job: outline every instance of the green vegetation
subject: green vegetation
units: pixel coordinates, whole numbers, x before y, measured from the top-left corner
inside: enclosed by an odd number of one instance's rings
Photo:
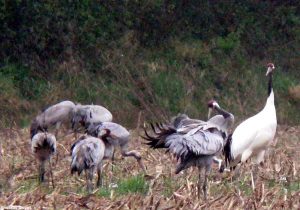
[[[116,190],[118,194],[123,195],[123,194],[132,193],[137,193],[146,194],[148,190],[149,187],[144,178],[144,176],[140,175],[136,176],[133,176],[123,180],[121,180],[118,182],[118,186]]]
[[[32,117],[43,107],[67,99],[82,103],[97,103],[108,107],[114,115],[116,120],[128,126],[136,126],[138,112],[142,111],[146,119],[160,119],[183,111],[194,117],[206,119],[206,101],[215,97],[222,106],[227,108],[236,115],[239,121],[261,109],[265,102],[267,81],[264,76],[266,63],[274,62],[276,67],[274,82],[279,123],[299,124],[300,114],[298,110],[299,102],[288,91],[300,83],[299,75],[300,20],[297,2],[276,2],[230,1],[215,3],[208,1],[183,1],[177,0],[165,1],[159,0],[125,1],[121,2],[84,0],[80,1],[14,1],[0,0],[0,101],[0,121],[2,126],[9,126],[16,123],[21,126],[26,126]]]
[[[33,190],[37,187],[38,187],[39,183],[38,184],[37,179],[28,179],[30,180],[26,180],[22,182],[22,184],[17,190],[18,193],[23,194],[27,193]]]
[[[146,181],[142,175],[136,175],[138,176],[133,176],[128,178],[122,179],[117,182],[117,187],[115,188],[107,187],[109,186],[100,187],[98,191],[97,190],[97,195],[101,197],[108,197],[110,196],[112,192],[110,191],[114,191],[113,195],[114,194],[115,194],[119,196],[126,195],[130,193],[132,193],[137,194],[135,193],[146,195],[146,192],[147,194],[149,188],[149,184]]]

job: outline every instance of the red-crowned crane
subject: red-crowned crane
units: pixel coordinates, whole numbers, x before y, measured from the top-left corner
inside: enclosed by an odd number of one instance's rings
[[[267,148],[274,138],[276,132],[277,122],[276,115],[276,111],[274,103],[274,94],[272,84],[272,77],[275,67],[273,63],[269,63],[267,66],[267,71],[265,75],[269,77],[268,86],[268,97],[264,108],[257,114],[247,119],[240,124],[234,131],[226,146],[225,151],[225,158],[229,163],[230,167],[234,167],[240,162],[244,163],[249,159],[253,157],[256,165],[260,163],[264,160],[264,156]],[[254,180],[252,183],[253,190],[254,188]]]
[[[97,138],[90,136],[83,136],[71,146],[72,155],[71,168],[71,174],[77,172],[79,176],[84,169],[86,174],[87,188],[88,193],[91,193],[93,189],[93,184],[92,182],[94,174],[97,170],[98,175],[97,184],[98,188],[101,184],[102,162],[104,157],[105,149],[105,145],[102,139]]]
[[[207,178],[210,171],[214,156],[218,155],[223,149],[227,136],[227,131],[232,125],[234,120],[234,116],[220,107],[217,102],[212,100],[208,104],[209,108],[215,110],[220,114],[211,118],[206,122],[201,122],[192,129],[191,128],[191,124],[189,124],[178,129],[170,126],[157,126],[157,128],[153,128],[154,132],[154,136],[149,135],[145,129],[145,138],[148,142],[147,144],[153,149],[162,148],[166,148],[168,152],[172,153],[180,160],[177,165],[175,173],[177,174],[181,171],[193,166],[198,167],[199,171],[198,192],[198,197],[200,197],[201,177],[202,169],[205,169],[204,181],[202,187],[205,201],[207,197]]]
[[[45,168],[45,163],[48,159],[49,161],[50,171],[51,177],[52,175],[51,163],[50,159],[52,155],[56,152],[56,139],[54,135],[50,133],[44,132],[40,132],[36,134],[35,134],[31,140],[31,148],[32,152],[36,158],[39,162],[40,166],[39,167],[39,180],[40,182],[44,182]],[[52,182],[54,188],[53,178],[52,176]]]
[[[43,112],[36,116],[36,118],[32,121],[30,129],[30,137],[32,138],[39,131],[47,131],[49,127],[51,127],[55,126],[56,130],[55,134],[57,137],[57,133],[59,128],[62,123],[70,124],[72,117],[72,112],[75,105],[73,102],[69,101],[63,101],[61,102],[56,104],[49,107],[43,111]]]

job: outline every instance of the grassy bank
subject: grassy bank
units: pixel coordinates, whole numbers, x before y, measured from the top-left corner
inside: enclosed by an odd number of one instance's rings
[[[216,98],[222,106],[236,115],[237,122],[259,111],[266,101],[266,89],[265,66],[269,61],[275,64],[274,86],[279,123],[290,124],[299,124],[300,114],[298,110],[300,77],[299,71],[300,24],[297,3],[291,2],[260,2],[244,1],[237,4],[233,0],[226,3],[211,4],[207,2],[163,1],[143,1],[117,4],[109,1],[96,2],[87,0],[80,3],[56,2],[2,1],[0,9],[1,32],[0,63],[0,117],[2,126],[7,127],[16,124],[23,126],[27,125],[35,114],[45,106],[67,99],[86,104],[91,103],[104,105],[113,113],[115,120],[131,127],[136,127],[138,115],[142,115],[142,120],[164,119],[179,112],[185,112],[193,117],[205,119],[207,99]]]

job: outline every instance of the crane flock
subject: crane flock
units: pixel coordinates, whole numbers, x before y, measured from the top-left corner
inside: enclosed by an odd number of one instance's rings
[[[207,183],[212,163],[217,161],[221,172],[223,166],[217,156],[224,152],[226,166],[232,169],[253,157],[254,161],[253,172],[257,172],[256,166],[264,160],[264,155],[275,135],[277,125],[272,78],[275,68],[274,64],[270,63],[267,65],[268,87],[268,97],[264,108],[258,113],[239,124],[231,135],[230,131],[234,123],[234,115],[224,109],[214,100],[208,101],[208,120],[192,119],[183,113],[172,118],[169,123],[162,123],[150,124],[151,130],[144,128],[144,135],[145,143],[152,149],[164,149],[168,152],[173,154],[177,159],[175,174],[192,167],[197,167],[199,171],[198,186],[198,197],[200,197],[202,187],[204,200],[207,200]],[[90,194],[93,189],[92,181],[95,172],[98,172],[97,187],[102,185],[103,160],[112,159],[116,148],[120,148],[123,157],[134,157],[145,174],[147,173],[141,154],[136,150],[128,150],[131,138],[129,131],[121,125],[113,122],[113,116],[109,110],[102,106],[96,105],[87,105],[75,104],[70,101],[63,101],[45,109],[33,119],[30,129],[32,152],[40,164],[39,169],[39,180],[43,183],[45,172],[45,162],[50,159],[56,151],[56,140],[59,127],[63,124],[77,132],[81,127],[84,132],[71,146],[71,153],[72,159],[70,164],[71,174],[77,173],[79,176],[84,170],[86,174],[87,190]],[[51,134],[48,130],[53,128],[56,134]],[[218,114],[211,117],[212,110]]]

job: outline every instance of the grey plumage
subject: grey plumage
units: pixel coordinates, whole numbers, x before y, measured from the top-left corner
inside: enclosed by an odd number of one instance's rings
[[[94,173],[95,172],[97,171],[98,175],[97,187],[101,184],[102,162],[104,155],[105,147],[104,143],[101,139],[90,136],[83,136],[85,137],[81,138],[72,145],[72,153],[71,170],[71,174],[77,172],[79,176],[83,171],[85,171],[87,176],[87,190],[89,193],[92,191],[93,187],[92,181]]]
[[[46,109],[41,113],[35,117],[31,124],[30,131],[31,138],[37,133],[40,131],[46,131],[51,127],[55,127],[56,129],[56,134],[58,129],[62,123],[70,124],[72,116],[72,112],[75,105],[73,102],[69,101],[63,101],[61,102],[51,106]]]
[[[229,126],[225,124],[228,123],[234,124],[228,119],[226,121],[222,115],[218,115],[214,116],[207,121],[209,122],[201,121],[203,120],[193,119],[189,118],[186,114],[178,114],[177,116],[172,118],[170,123],[169,126],[175,127],[178,132],[181,132],[186,133],[193,129],[198,127],[201,126],[206,128],[207,129],[210,127],[218,127],[219,130],[223,130],[226,134],[227,136],[227,131],[224,131],[223,126],[224,128],[229,127]],[[222,161],[222,159],[220,159],[215,156],[212,161],[218,164],[219,172],[223,172],[225,168],[225,166]],[[234,117],[230,115],[230,119],[234,119]]]
[[[120,147],[122,156],[125,157],[131,156],[135,158],[145,173],[145,168],[140,154],[137,150],[128,151],[128,146],[130,139],[130,134],[128,130],[122,126],[116,123],[110,122],[104,122],[102,123],[90,124],[87,129],[87,133],[93,136],[101,138],[105,140],[104,142],[105,142],[106,149],[104,158],[109,159],[113,158],[114,150],[116,147]]]
[[[104,122],[111,122],[113,118],[113,117],[110,111],[105,108],[105,107],[97,105],[85,105],[77,104],[73,110],[72,124],[72,128],[75,129],[79,128],[81,126],[86,127],[84,126],[89,126],[90,124]]]
[[[204,122],[204,121],[196,119],[192,119],[187,116],[189,115],[183,114],[178,114],[177,116],[172,118],[170,124],[176,128],[176,129],[190,125],[196,124],[200,124]]]
[[[187,124],[183,126],[173,126],[172,123],[163,127],[156,126],[156,129],[152,125],[155,135],[152,136],[145,130],[146,137],[142,137],[148,141],[147,144],[152,148],[165,148],[176,156],[179,161],[177,165],[175,173],[177,173],[192,166],[195,166],[199,168],[199,176],[198,197],[200,194],[200,175],[203,168],[205,169],[204,183],[203,186],[204,197],[206,200],[206,196],[207,177],[210,171],[212,162],[213,162],[215,156],[219,154],[223,148],[226,141],[228,128],[233,124],[233,115],[220,108],[218,104],[214,101],[213,109],[222,114],[212,118],[206,122],[200,121],[197,123]],[[180,123],[175,124],[179,125]]]
[[[39,180],[42,182],[44,181],[45,167],[45,162],[50,159],[53,154],[56,153],[56,139],[54,135],[46,132],[42,132],[34,135],[31,141],[31,148],[32,152],[40,164],[39,176]]]

